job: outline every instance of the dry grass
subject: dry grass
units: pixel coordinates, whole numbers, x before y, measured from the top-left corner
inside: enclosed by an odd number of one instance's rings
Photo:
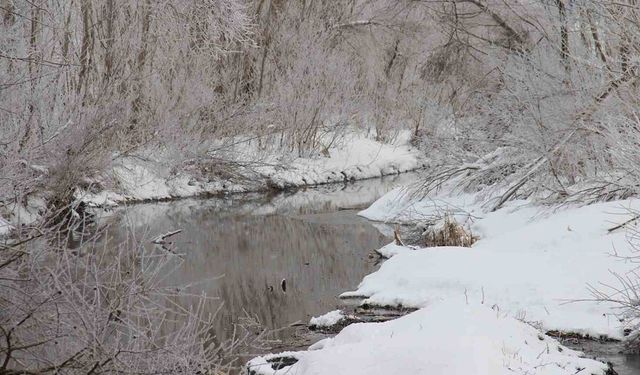
[[[452,246],[471,247],[478,238],[474,236],[471,232],[449,215],[445,215],[443,219],[430,227],[422,234],[422,245],[428,247]]]

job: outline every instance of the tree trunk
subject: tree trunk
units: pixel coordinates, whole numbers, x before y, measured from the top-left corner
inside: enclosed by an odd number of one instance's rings
[[[105,7],[105,25],[106,29],[105,34],[105,40],[104,44],[105,48],[105,56],[104,61],[105,67],[103,81],[106,85],[111,79],[113,74],[114,62],[114,45],[115,37],[114,32],[115,10],[115,0],[106,0]]]
[[[91,9],[92,0],[81,0],[81,10],[83,25],[83,36],[80,54],[80,70],[76,92],[80,94],[84,87],[84,91],[82,104],[85,105],[85,101],[88,92],[87,87],[88,76],[92,61],[95,36],[92,19],[92,7]]]
[[[149,43],[149,35],[151,19],[152,0],[146,0],[143,5],[143,9],[140,50],[139,51],[136,62],[136,97],[131,105],[134,113],[131,128],[132,130],[140,121],[140,113],[142,109],[144,98],[144,86],[143,82],[144,70],[147,58]]]
[[[560,23],[561,51],[560,55],[566,74],[570,73],[569,48],[569,37],[568,32],[566,12],[566,8],[563,0],[556,0],[556,4],[558,8]]]

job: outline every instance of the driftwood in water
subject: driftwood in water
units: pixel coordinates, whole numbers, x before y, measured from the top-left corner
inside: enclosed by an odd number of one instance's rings
[[[152,242],[154,244],[163,245],[167,243],[165,240],[168,238],[178,234],[182,232],[182,228],[174,231],[170,231],[155,238]]]

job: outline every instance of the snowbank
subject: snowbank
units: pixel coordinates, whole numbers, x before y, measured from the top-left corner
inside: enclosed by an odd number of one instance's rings
[[[631,218],[629,210],[640,207],[640,201],[630,200],[559,209],[553,211],[521,202],[513,202],[496,212],[484,213],[474,199],[468,196],[458,197],[451,201],[435,200],[413,202],[401,197],[400,204],[395,207],[389,203],[400,196],[397,189],[363,212],[364,216],[381,220],[414,219],[419,216],[428,216],[439,210],[455,207],[459,215],[465,215],[474,234],[482,238],[470,248],[456,247],[440,247],[411,250],[388,244],[381,252],[392,259],[385,262],[378,271],[366,277],[355,291],[344,293],[342,297],[365,296],[367,304],[412,307],[422,307],[441,300],[456,300],[464,296],[471,302],[481,302],[538,325],[547,330],[556,330],[616,338],[623,338],[623,324],[616,315],[619,311],[615,304],[595,302],[588,288],[589,284],[605,290],[604,285],[619,285],[612,272],[625,276],[636,266],[611,254],[615,251],[620,255],[631,254],[624,229],[609,233],[608,229]]]
[[[385,258],[390,258],[400,253],[406,252],[410,252],[418,248],[411,246],[402,246],[398,245],[394,242],[386,245],[381,248],[376,250],[378,254]]]
[[[472,247],[442,247],[422,248],[389,244],[377,251],[387,259],[378,271],[366,277],[355,291],[344,293],[342,297],[365,297],[363,304],[415,308],[419,310],[396,320],[383,323],[360,323],[347,326],[337,336],[312,345],[308,351],[269,355],[252,359],[248,365],[251,374],[411,374],[415,373],[444,374],[518,374],[525,375],[608,374],[608,366],[582,357],[541,332],[554,330],[620,339],[624,337],[624,323],[618,316],[618,305],[593,301],[589,286],[617,285],[614,272],[625,277],[637,266],[613,254],[632,255],[625,230],[608,230],[634,217],[632,211],[640,208],[639,199],[604,203],[580,207],[540,207],[525,201],[510,201],[500,210],[489,213],[475,194],[441,193],[426,199],[418,199],[409,193],[412,189],[394,189],[360,214],[378,221],[401,223],[417,221],[435,224],[445,215],[452,217],[480,238]],[[319,320],[333,317],[333,312]]]
[[[424,161],[419,151],[405,144],[386,144],[375,141],[362,136],[350,136],[346,141],[328,150],[329,157],[311,159],[307,158],[298,158],[291,161],[286,168],[264,167],[258,169],[261,173],[269,178],[270,184],[281,188],[365,179],[410,171],[425,166]]]
[[[323,340],[311,347],[309,351],[279,354],[255,358],[248,363],[250,373],[265,375],[287,374],[292,375],[312,374],[317,375],[356,375],[419,374],[442,375],[511,375],[515,374],[542,375],[606,374],[607,366],[600,362],[580,357],[579,353],[562,346],[555,340],[541,334],[534,328],[487,306],[476,303],[465,304],[463,297],[452,301],[435,303],[399,319],[382,323],[362,323],[349,325],[335,337]],[[274,370],[269,362],[283,356],[298,360],[295,364]]]
[[[394,223],[403,223],[417,221],[438,221],[446,214],[461,224],[465,223],[478,214],[482,214],[483,208],[475,194],[448,192],[442,192],[436,195],[427,197],[423,199],[417,199],[413,194],[415,186],[405,186],[396,188],[375,202],[368,208],[360,212],[359,215],[374,221]]]
[[[76,194],[76,198],[92,205],[104,207],[115,206],[123,202],[161,200],[189,197],[206,194],[215,194],[225,192],[243,192],[246,188],[232,183],[219,180],[207,181],[198,180],[186,173],[173,174],[170,168],[156,162],[129,157],[122,157],[114,165],[110,174],[115,183],[115,189],[96,192],[90,192],[79,189]]]
[[[77,195],[79,199],[96,206],[114,206],[122,202],[157,200],[230,192],[243,192],[261,190],[274,187],[282,189],[371,178],[414,170],[426,166],[422,153],[408,145],[406,137],[394,144],[381,143],[368,138],[365,134],[354,133],[346,136],[327,150],[327,156],[318,156],[311,158],[300,158],[282,154],[262,155],[254,146],[241,144],[230,157],[236,158],[240,164],[248,163],[254,166],[245,172],[252,175],[243,176],[252,183],[232,183],[219,178],[205,180],[190,175],[188,171],[175,172],[162,163],[139,158],[127,157],[120,158],[114,165],[111,176],[115,183],[113,189],[98,192],[78,191]]]

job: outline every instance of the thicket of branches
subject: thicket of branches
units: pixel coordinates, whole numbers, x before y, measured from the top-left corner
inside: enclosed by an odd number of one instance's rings
[[[558,201],[571,200],[586,202],[635,195],[638,181],[634,166],[638,136],[638,19],[640,9],[635,1],[607,2],[594,0],[574,1],[479,1],[456,1],[423,2],[440,23],[443,40],[430,54],[426,66],[428,75],[446,94],[446,121],[436,126],[436,130],[448,132],[445,147],[439,147],[438,138],[427,135],[419,139],[429,147],[444,151],[443,170],[433,176],[450,178],[464,175],[463,184],[470,189],[492,188],[496,207],[516,196],[531,196]],[[438,186],[432,179],[426,186]]]
[[[234,347],[244,342],[246,335],[223,343],[216,342],[211,315],[205,310],[206,296],[192,295],[189,286],[168,284],[166,277],[180,265],[180,259],[168,250],[149,246],[139,234],[131,234],[125,243],[115,244],[97,240],[99,233],[87,236],[72,248],[57,229],[7,245],[0,245],[0,372],[4,374],[196,374],[213,374],[239,364],[230,362]],[[190,297],[191,304],[184,303],[185,297]]]
[[[309,157],[323,151],[322,135],[338,136],[349,127],[369,128],[379,140],[391,139],[399,129],[412,129],[416,143],[432,157],[434,164],[449,168],[475,162],[483,165],[474,172],[474,188],[500,183],[500,191],[515,192],[501,198],[538,193],[554,199],[594,200],[633,194],[638,176],[636,165],[638,74],[638,6],[634,0],[611,2],[595,0],[450,0],[428,1],[351,0],[324,2],[265,0],[132,1],[128,0],[89,1],[1,0],[0,49],[1,188],[4,200],[24,196],[45,182],[63,193],[86,177],[100,172],[116,157],[146,150],[170,150],[173,163],[209,157],[210,144],[239,135],[255,140],[260,147]],[[483,158],[490,154],[496,158],[488,164]]]
[[[216,165],[219,160],[210,150],[235,137],[250,139],[264,150],[318,157],[326,147],[325,136],[337,137],[354,126],[370,131],[379,141],[391,140],[399,130],[410,129],[414,141],[432,160],[434,170],[424,186],[425,192],[455,178],[465,189],[486,191],[496,208],[511,198],[527,196],[556,201],[591,202],[636,194],[640,180],[639,131],[640,6],[636,0],[351,0],[320,1],[252,0],[0,0],[0,215],[19,206],[29,206],[34,195],[41,201],[40,221],[16,231],[17,241],[2,248],[3,287],[17,294],[2,295],[5,306],[31,304],[19,313],[50,334],[53,301],[65,297],[64,310],[92,300],[84,315],[102,301],[78,275],[113,278],[120,270],[85,267],[100,260],[95,255],[74,259],[60,246],[36,240],[15,244],[44,232],[78,214],[72,195],[76,186],[92,183],[120,156],[165,153],[175,169],[194,159]],[[26,338],[17,343],[6,339],[4,370],[18,366],[50,370],[59,365],[39,351],[51,336]],[[107,359],[97,348],[64,346],[81,351],[82,361],[69,352],[56,358],[71,358],[84,370]],[[13,320],[2,325],[4,338],[10,338],[28,324]],[[40,343],[27,351],[33,362],[19,356],[16,347]],[[62,281],[68,286],[59,297],[46,293]],[[128,336],[124,347],[138,344]],[[105,322],[102,333],[115,329]],[[97,334],[93,327],[81,337]],[[124,277],[116,285],[134,282]],[[48,313],[39,316],[41,302]]]
[[[88,178],[101,173],[120,155],[163,144],[170,148],[173,137],[179,145],[193,140],[205,122],[196,120],[218,106],[215,74],[224,55],[251,44],[251,20],[243,3],[234,0],[166,1],[96,1],[0,0],[0,214],[36,205],[40,210],[27,225],[19,225],[9,238],[0,239],[0,372],[5,374],[98,373],[177,374],[216,373],[237,342],[218,343],[211,329],[211,318],[203,307],[207,297],[191,296],[185,286],[168,284],[164,278],[181,263],[168,249],[149,248],[148,239],[132,236],[124,243],[108,243],[101,230],[89,229],[84,204],[72,201],[74,189]],[[78,236],[84,239],[79,244],[69,240]]]

